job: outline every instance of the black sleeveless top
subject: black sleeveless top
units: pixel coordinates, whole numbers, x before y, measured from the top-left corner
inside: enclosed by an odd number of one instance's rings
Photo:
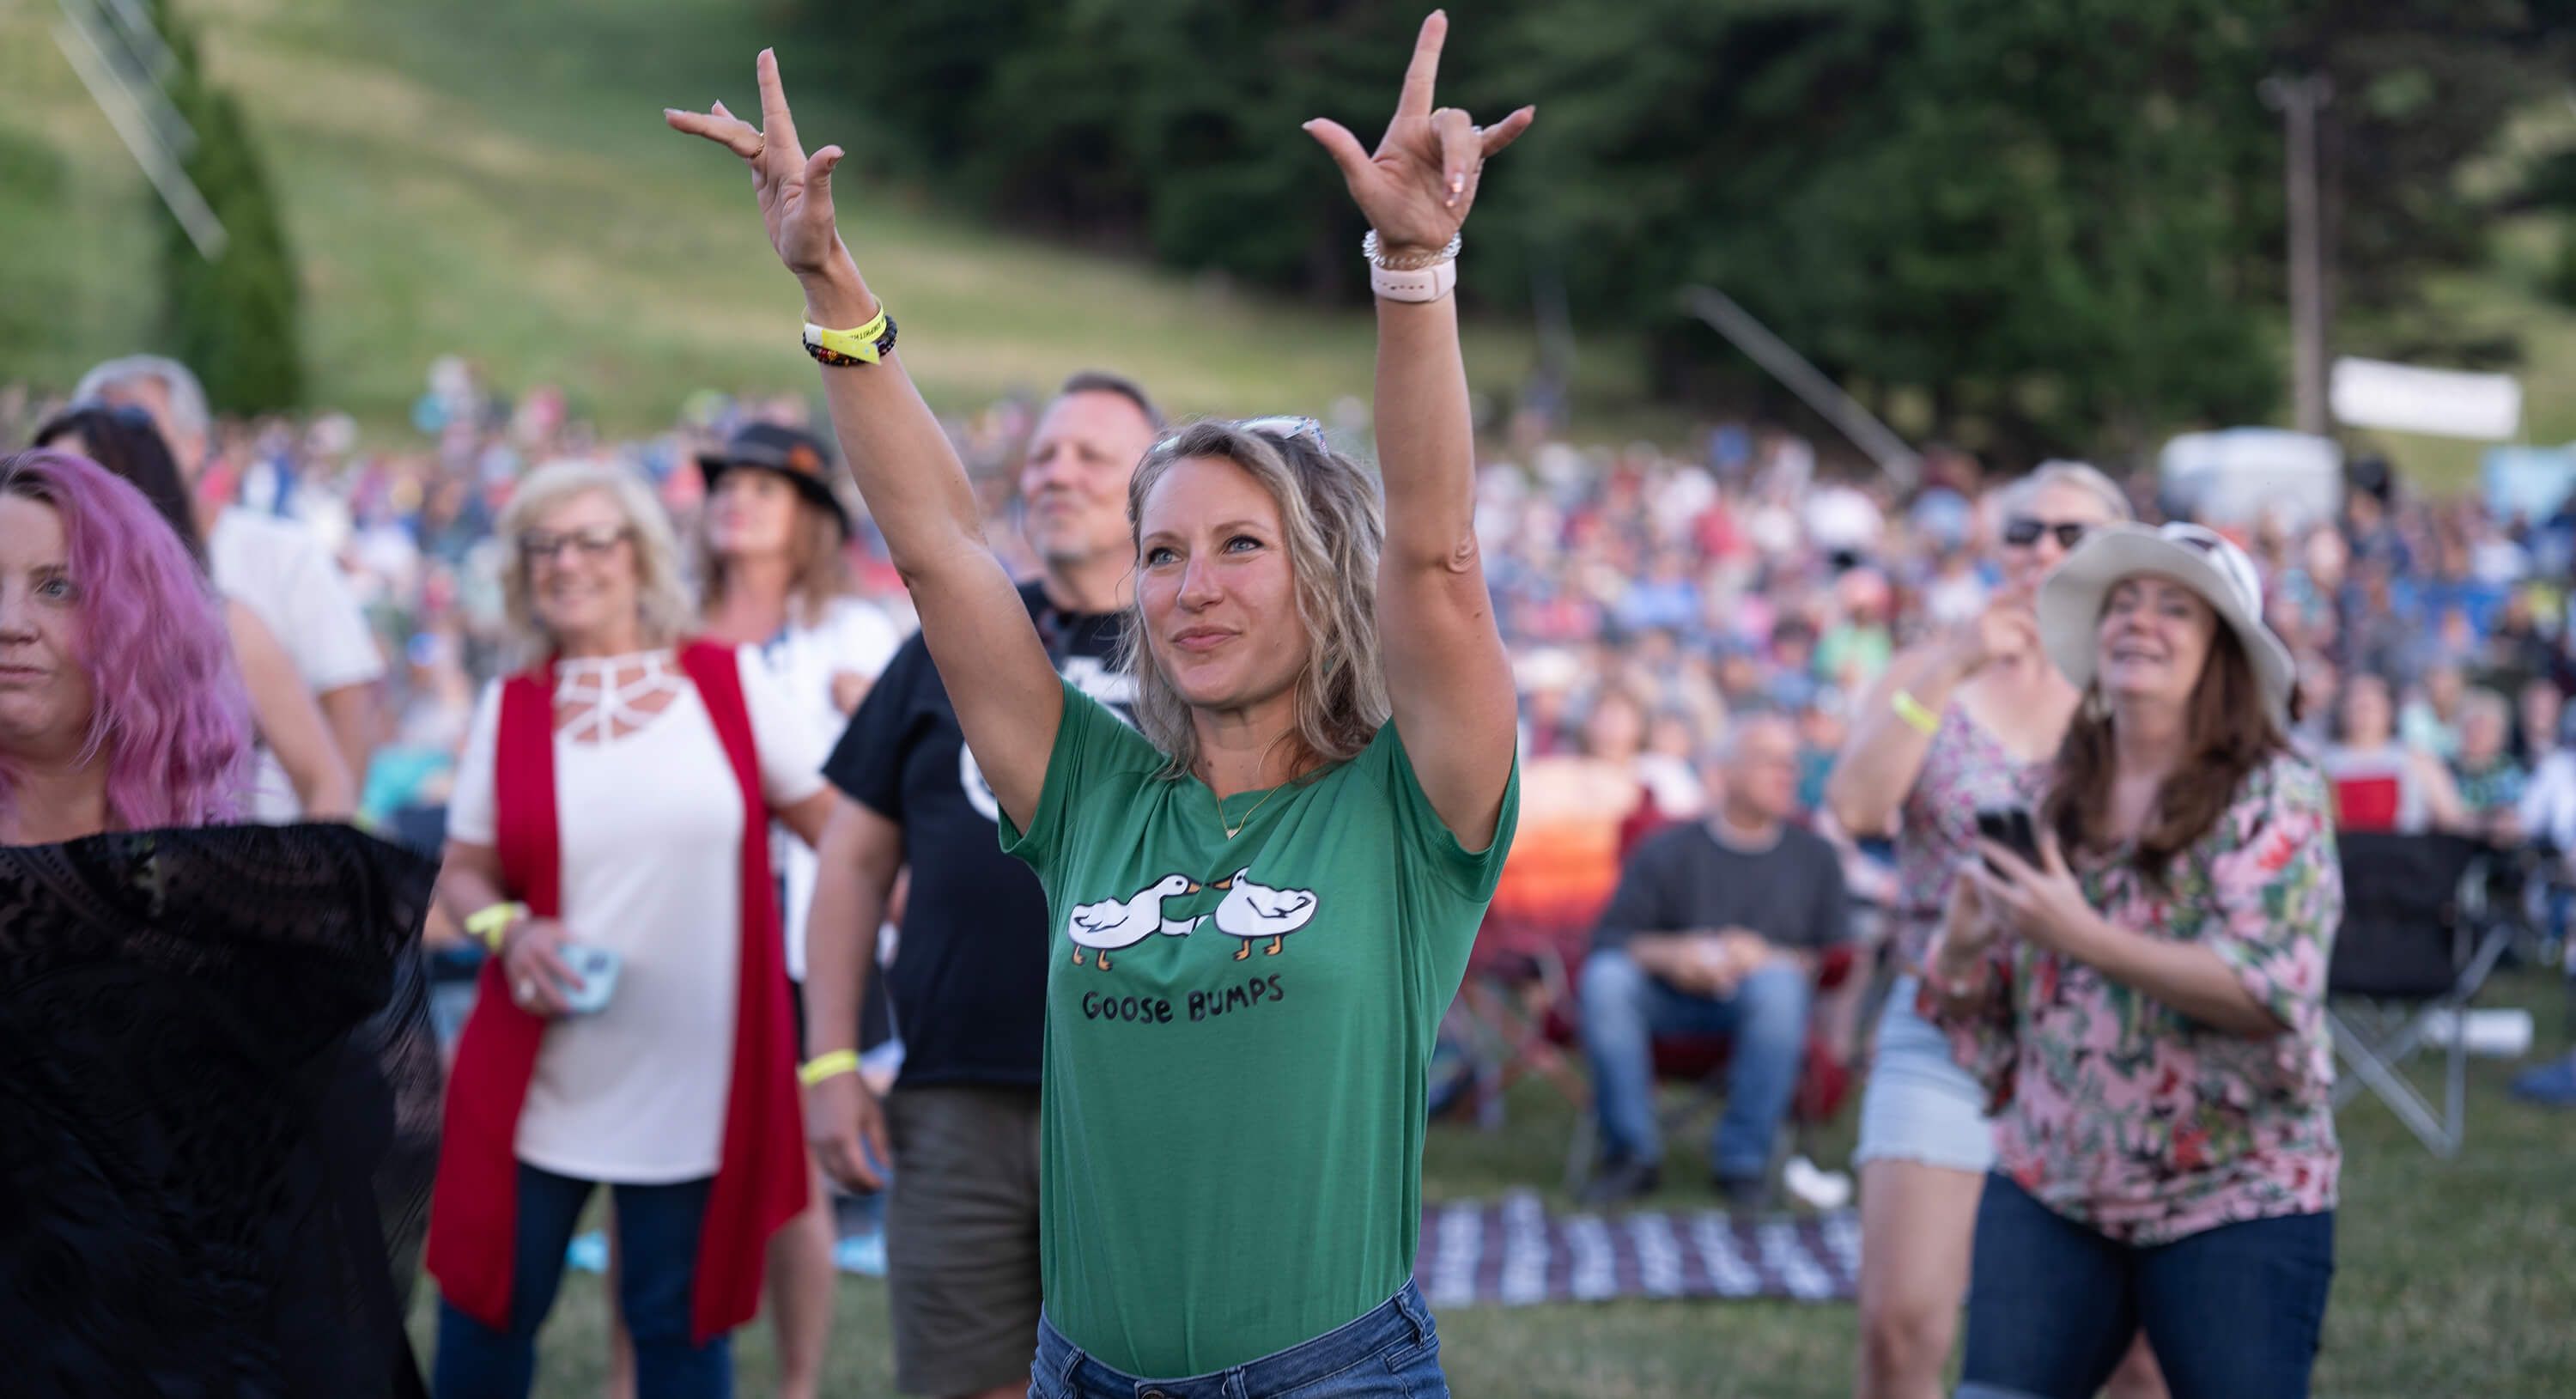
[[[413,1274],[435,1156],[440,1077],[417,941],[436,869],[428,861],[343,826],[309,825],[116,832],[52,846],[0,847],[0,1357],[10,1395],[383,1396],[418,1392],[398,1313]]]

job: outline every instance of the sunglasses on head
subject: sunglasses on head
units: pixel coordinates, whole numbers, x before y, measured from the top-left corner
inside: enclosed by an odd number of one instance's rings
[[[1240,420],[1235,424],[1236,428],[1282,440],[1303,440],[1320,451],[1329,450],[1322,426],[1316,418],[1296,415],[1277,415]]]
[[[2036,544],[2043,534],[2053,534],[2062,549],[2072,550],[2093,527],[2088,523],[2071,521],[2046,521],[2030,516],[2017,516],[2008,521],[2003,532],[2004,543],[2017,547],[2028,547]]]

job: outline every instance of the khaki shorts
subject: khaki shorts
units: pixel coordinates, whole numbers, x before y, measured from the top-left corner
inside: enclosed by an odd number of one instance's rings
[[[895,1089],[884,1102],[895,1165],[886,1218],[889,1287],[897,1390],[908,1395],[954,1396],[1027,1381],[1034,1352],[1041,1307],[1039,1236],[1039,1096],[1037,1088],[962,1085]]]

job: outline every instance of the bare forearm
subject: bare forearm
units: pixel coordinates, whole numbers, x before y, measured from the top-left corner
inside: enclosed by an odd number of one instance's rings
[[[834,793],[817,842],[817,878],[807,917],[807,974],[804,986],[807,1031],[806,1056],[857,1047],[867,983],[874,966],[878,932],[905,853],[901,827],[855,799]]]
[[[967,474],[937,419],[910,380],[897,349],[880,364],[821,368],[821,375],[837,441],[896,567],[910,580],[963,566],[996,567],[984,542],[979,509]],[[873,319],[881,306],[844,251],[830,273],[802,279],[808,320],[835,329],[853,329]]]
[[[480,867],[457,860],[452,854],[443,866],[434,891],[434,901],[459,925],[481,910],[507,901],[508,897],[493,873]]]
[[[2146,994],[2188,1016],[2223,1031],[2252,1036],[2269,1036],[2286,1028],[2256,1000],[2217,952],[2205,946],[2156,938],[2113,925],[2099,917],[2076,953],[2105,976]]]
[[[1375,383],[1376,439],[1387,504],[1387,559],[1391,565],[1448,567],[1473,546],[1473,465],[1472,422],[1453,295],[1425,303],[1377,301],[1379,335]]]
[[[1022,824],[1033,818],[1062,705],[1060,684],[1010,576],[984,542],[978,506],[966,473],[943,430],[905,373],[898,354],[878,364],[821,368],[839,445],[919,613],[923,638],[954,701],[965,736],[1005,812]],[[803,278],[809,319],[844,330],[872,320],[879,307],[844,250],[836,249],[827,273]]]
[[[1946,706],[1964,674],[1946,647],[1932,646],[1899,658],[1853,719],[1846,742],[1826,780],[1825,802],[1839,824],[1856,835],[1882,835],[1892,830],[1895,816],[1920,771],[1932,738],[1895,711],[1894,696],[1904,693],[1925,710],[1936,714]]]
[[[883,924],[889,885],[879,883],[854,867],[825,867],[819,872],[807,923],[807,973],[803,990],[807,1020],[807,1041],[801,1052],[808,1058],[837,1049],[858,1049],[861,1015],[874,965],[878,930]]]
[[[1927,984],[1943,1018],[1963,1021],[1977,1017],[1995,1017],[2001,1010],[2002,987],[1993,973],[1993,944],[1955,942],[1946,926],[1926,954]]]
[[[375,744],[377,712],[376,685],[368,682],[327,691],[318,696],[318,703],[329,725],[332,737],[346,766],[346,775],[353,784],[363,783]]]
[[[1690,980],[1690,962],[1697,954],[1694,934],[1683,932],[1665,933],[1633,933],[1620,946],[1638,967],[1659,980],[1678,985]]]
[[[345,820],[357,807],[357,792],[337,738],[314,699],[290,678],[284,686],[253,686],[254,715],[260,735],[277,758],[294,789],[302,816],[312,820]]]

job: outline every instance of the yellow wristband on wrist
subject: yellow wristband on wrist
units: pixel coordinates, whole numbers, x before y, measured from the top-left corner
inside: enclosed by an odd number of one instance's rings
[[[824,1053],[804,1064],[799,1071],[800,1082],[808,1088],[842,1074],[857,1072],[860,1066],[859,1055],[853,1050],[843,1049]]]
[[[893,349],[897,336],[897,325],[881,303],[878,314],[866,324],[851,330],[836,330],[807,321],[803,327],[803,344],[809,355],[828,366],[874,365]]]
[[[1941,724],[1940,716],[1924,705],[1907,691],[1899,690],[1892,697],[1889,706],[1898,718],[1927,737],[1937,734]]]
[[[518,902],[503,902],[490,905],[468,916],[462,924],[466,932],[484,944],[488,951],[497,954],[509,930],[529,915],[528,905]]]

